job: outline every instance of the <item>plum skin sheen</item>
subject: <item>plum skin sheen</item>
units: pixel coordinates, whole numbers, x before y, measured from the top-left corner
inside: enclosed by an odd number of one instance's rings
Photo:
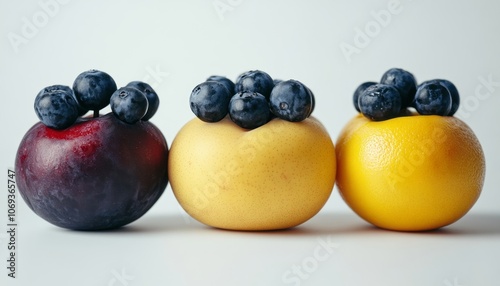
[[[141,121],[134,124],[124,123],[110,113],[96,118],[84,118],[65,130],[54,130],[39,122],[28,131],[20,143],[15,162],[16,175],[19,192],[29,207],[38,215],[49,222],[59,227],[77,230],[100,230],[117,228],[135,221],[147,212],[161,196],[168,183],[167,169],[168,147],[166,140],[160,130],[148,121]]]

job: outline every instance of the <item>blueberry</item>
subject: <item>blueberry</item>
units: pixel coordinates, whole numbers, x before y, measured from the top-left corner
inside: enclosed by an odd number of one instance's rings
[[[87,113],[88,111],[88,110],[84,108],[79,104],[73,91],[69,86],[61,85],[55,85],[44,88],[47,91],[52,91],[61,90],[68,93],[72,94],[72,95],[75,99],[76,103],[77,101],[78,116],[81,116]]]
[[[239,126],[246,129],[254,129],[267,123],[270,119],[270,113],[268,101],[263,95],[255,92],[247,92],[240,92],[236,94],[231,98],[229,106],[229,113],[231,120]]]
[[[253,72],[255,71],[251,70],[249,71],[244,72],[239,75],[238,76],[235,82],[235,84],[241,81],[242,78],[248,75]],[[236,91],[236,86],[235,88],[235,93]]]
[[[305,86],[307,90],[311,97],[311,109],[309,113],[308,117],[311,115],[315,108],[315,97],[313,92],[306,86]]]
[[[420,84],[419,87],[425,84],[430,83],[438,83],[446,87],[450,93],[451,97],[451,101],[452,105],[450,110],[447,116],[453,116],[458,109],[460,104],[460,97],[459,93],[457,89],[453,83],[447,80],[443,79],[436,79],[432,80],[426,81]]]
[[[142,119],[145,115],[148,109],[149,104],[146,95],[142,92],[135,88],[129,87],[122,87],[113,93],[110,99],[110,105],[111,109],[115,116],[124,122],[131,124],[135,123]]]
[[[399,68],[392,68],[385,72],[382,77],[380,81],[381,84],[393,85],[399,92],[401,99],[401,107],[405,108],[411,105],[415,95],[417,84],[415,77],[409,72]]]
[[[73,88],[76,98],[81,106],[86,109],[97,111],[107,106],[110,102],[110,97],[117,89],[116,83],[111,76],[104,72],[96,70],[89,70],[78,75],[73,84]]]
[[[359,107],[358,100],[360,95],[369,87],[378,83],[374,82],[371,82],[371,81],[369,82],[365,82],[358,86],[353,95],[353,104],[356,110],[356,111],[361,112]]]
[[[59,86],[51,86],[41,90],[35,98],[34,107],[36,113],[41,122],[47,126],[54,129],[64,129],[72,125],[78,117],[78,104],[73,95],[73,90]]]
[[[64,91],[62,92],[73,94],[73,90],[68,86],[64,85],[53,85],[51,86],[46,87],[43,89],[45,92],[62,91]]]
[[[208,80],[205,81],[214,81],[222,83],[228,90],[231,96],[235,94],[235,85],[231,80],[227,78],[222,76],[213,75],[206,79]]]
[[[450,91],[442,84],[438,82],[426,82],[428,83],[421,84],[417,90],[414,101],[414,106],[418,113],[422,115],[439,115],[443,116],[448,115],[451,109],[452,104],[451,102],[452,100]]]
[[[372,120],[377,121],[385,120],[397,117],[401,109],[401,97],[397,89],[393,85],[379,84],[368,86],[358,99],[358,103],[361,113],[366,117]]]
[[[156,112],[159,106],[160,101],[158,95],[150,85],[144,82],[138,81],[132,81],[125,86],[135,88],[144,93],[148,101],[148,108],[146,113],[142,119],[140,120],[146,121],[152,118],[153,116]]]
[[[193,90],[190,97],[190,106],[193,113],[201,120],[207,122],[217,122],[223,119],[228,113],[229,103],[231,96],[228,90],[221,82],[213,81],[206,81],[196,86]]]
[[[442,85],[444,85],[448,90],[450,92],[452,104],[451,108],[448,114],[446,115],[451,116],[455,114],[459,107],[460,103],[460,96],[458,90],[455,85],[451,82],[447,80],[443,79],[438,79]]]
[[[283,81],[282,79],[278,79],[274,78],[273,81],[273,85],[275,86],[279,83]],[[274,113],[271,112],[270,114],[271,114],[270,120],[276,117],[274,114]]]
[[[256,92],[264,95],[266,99],[269,99],[270,94],[274,86],[273,80],[267,73],[257,70],[249,71],[240,75],[237,80],[235,84],[235,92],[242,92],[246,91],[251,92]]]
[[[312,92],[309,92],[308,88],[300,82],[295,80],[287,80],[281,82],[273,88],[270,97],[270,103],[271,111],[278,117],[287,121],[296,122],[302,121],[310,115],[312,110],[313,102]]]

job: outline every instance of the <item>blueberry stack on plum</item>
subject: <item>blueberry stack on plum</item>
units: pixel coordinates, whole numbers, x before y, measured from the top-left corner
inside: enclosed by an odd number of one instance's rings
[[[77,76],[72,87],[61,85],[54,85],[43,88],[35,98],[34,109],[40,121],[27,131],[18,148],[15,165],[18,189],[25,202],[35,213],[47,221],[60,227],[78,230],[100,230],[121,227],[138,219],[152,207],[162,194],[168,183],[168,145],[161,131],[148,120],[156,113],[159,105],[159,96],[146,82],[134,81],[118,89],[114,79],[107,73],[96,70],[88,70]],[[100,116],[99,111],[110,104],[112,112]],[[93,111],[93,115],[85,116],[89,111]]]

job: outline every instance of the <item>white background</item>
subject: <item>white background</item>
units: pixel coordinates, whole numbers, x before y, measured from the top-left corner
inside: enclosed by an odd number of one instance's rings
[[[0,263],[0,285],[359,285],[500,285],[500,241],[499,176],[494,173],[500,168],[499,139],[500,53],[498,1],[347,1],[266,1],[262,0],[132,1],[3,1],[0,10],[0,82],[2,135],[1,162],[4,172],[13,167],[17,147],[24,133],[38,120],[33,110],[34,96],[45,86],[56,84],[70,85],[80,72],[93,68],[109,72],[120,87],[133,80],[145,80],[154,86],[161,99],[160,109],[152,120],[163,132],[169,144],[183,124],[193,117],[188,104],[188,98],[193,87],[212,74],[224,75],[234,80],[241,72],[258,68],[277,78],[301,80],[314,91],[317,102],[315,116],[321,120],[334,140],[342,127],[355,113],[351,103],[352,93],[360,82],[379,79],[384,71],[395,66],[412,72],[419,82],[434,78],[446,78],[455,83],[462,95],[462,106],[457,116],[472,127],[483,146],[487,164],[486,179],[481,197],[466,217],[441,231],[426,233],[399,233],[376,229],[357,218],[343,202],[335,189],[324,209],[312,220],[292,230],[267,233],[230,232],[208,228],[189,218],[177,204],[169,186],[160,200],[143,218],[118,231],[96,233],[67,231],[50,225],[31,212],[21,199],[18,203],[18,279],[7,278],[6,263]],[[0,197],[0,220],[5,226],[7,214],[6,191]],[[6,232],[0,233],[0,261],[7,259]],[[341,46],[350,45],[358,50],[348,55],[343,53]],[[290,273],[301,266],[302,276]],[[322,248],[326,241],[335,246],[331,249]],[[361,33],[369,34],[362,42]]]

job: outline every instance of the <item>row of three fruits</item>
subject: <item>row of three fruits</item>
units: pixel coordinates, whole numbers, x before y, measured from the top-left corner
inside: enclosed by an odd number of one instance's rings
[[[68,128],[58,130],[39,123],[30,129],[21,142],[16,159],[16,171],[20,193],[33,211],[54,225],[74,229],[107,229],[125,225],[141,217],[161,197],[169,178],[176,198],[187,212],[201,222],[219,228],[243,230],[264,230],[288,228],[301,224],[317,214],[329,198],[336,180],[343,198],[354,211],[368,221],[383,228],[399,230],[423,230],[437,228],[454,222],[467,212],[477,199],[484,179],[484,160],[480,146],[472,131],[461,120],[448,116],[404,116],[380,122],[372,121],[360,115],[347,124],[339,137],[336,150],[326,130],[318,120],[310,116],[315,99],[309,88],[297,81],[274,81],[266,87],[269,96],[262,95],[262,78],[269,84],[269,79],[259,71],[243,73],[236,81],[238,88],[230,91],[232,82],[222,77],[212,77],[194,89],[190,99],[192,109],[201,120],[193,119],[178,132],[169,152],[163,134],[147,120],[126,121],[112,108],[113,114],[78,119]],[[252,123],[263,114],[269,117],[263,123],[252,129],[241,128],[237,117]],[[384,97],[385,93],[371,87],[362,96]],[[89,88],[79,99],[100,96],[96,89]],[[89,87],[99,86],[99,77],[88,76]],[[128,93],[143,93],[147,92],[136,87],[121,97],[125,103]],[[240,102],[231,108],[227,93]],[[228,112],[216,120],[207,120],[224,111]],[[300,120],[290,120],[290,114],[303,116]],[[132,99],[123,110],[134,109]],[[471,155],[476,156],[472,164],[466,163]],[[262,100],[261,95],[268,104],[253,104]]]

